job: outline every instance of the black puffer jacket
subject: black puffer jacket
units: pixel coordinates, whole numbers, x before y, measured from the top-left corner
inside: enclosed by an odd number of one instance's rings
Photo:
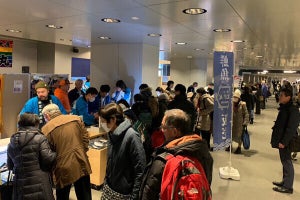
[[[213,159],[210,153],[207,145],[205,141],[202,141],[198,135],[194,134],[195,135],[188,135],[172,141],[169,143],[159,148],[157,148],[153,155],[152,161],[148,164],[145,171],[143,180],[140,192],[140,200],[157,200],[161,197],[159,195],[161,187],[162,176],[164,169],[166,161],[161,158],[161,157],[157,155],[167,152],[176,155],[184,155],[193,157],[199,160],[202,165],[209,183],[211,185],[212,177],[213,163]]]
[[[194,124],[195,123],[197,114],[196,115],[196,110],[192,102],[188,101],[187,98],[186,94],[182,94],[184,95],[176,95],[173,101],[171,101],[168,105],[168,110],[173,109],[180,109],[187,113],[190,116],[191,120],[191,131],[193,130]]]
[[[141,140],[138,133],[131,128],[131,124],[129,120],[125,119],[114,131],[109,133],[109,139],[108,154],[107,167],[105,181],[111,189],[122,194],[127,195],[131,195],[131,199],[135,200],[138,199],[139,192],[142,179],[143,172],[146,164],[146,159],[145,154]]]
[[[31,200],[35,199],[48,200],[54,200],[50,178],[48,170],[50,170],[54,162],[56,157],[56,153],[51,150],[47,138],[37,129],[32,127],[26,130],[24,129],[19,131],[12,136],[9,144],[7,153],[8,155],[7,160],[8,168],[14,172],[14,186],[13,190],[14,198],[16,200],[26,199]]]
[[[272,133],[271,142],[271,146],[274,148],[278,148],[280,142],[281,143],[285,146],[288,146],[293,136],[297,134],[297,128],[299,124],[300,115],[299,114],[299,110],[297,106],[296,106],[292,104],[294,103],[290,102],[286,104],[280,104],[279,111],[277,118],[273,127],[271,128],[273,129]]]

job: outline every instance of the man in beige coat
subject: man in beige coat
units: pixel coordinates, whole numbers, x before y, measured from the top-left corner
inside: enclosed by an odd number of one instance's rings
[[[91,200],[91,194],[90,179],[91,169],[87,154],[89,140],[87,131],[84,126],[84,124],[80,117],[75,115],[62,115],[57,105],[53,104],[49,104],[43,108],[42,113],[47,123],[43,126],[42,131],[48,139],[50,144],[55,152],[57,153],[57,157],[56,164],[53,169],[53,177],[56,188],[56,194],[57,200],[68,200],[70,191],[71,185],[74,184],[77,199],[84,200]]]

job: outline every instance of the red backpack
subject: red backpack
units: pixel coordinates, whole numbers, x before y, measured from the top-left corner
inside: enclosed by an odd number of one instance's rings
[[[163,173],[161,185],[160,198],[162,200],[212,200],[210,186],[208,182],[203,168],[200,162],[196,159],[187,156],[177,155],[175,156],[166,152],[165,154],[161,154],[164,159],[166,160],[166,164]]]

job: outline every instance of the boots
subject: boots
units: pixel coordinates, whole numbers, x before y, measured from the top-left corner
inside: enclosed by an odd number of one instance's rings
[[[253,124],[253,118],[250,118],[250,124]]]
[[[241,154],[241,147],[239,147],[235,150],[234,154]]]

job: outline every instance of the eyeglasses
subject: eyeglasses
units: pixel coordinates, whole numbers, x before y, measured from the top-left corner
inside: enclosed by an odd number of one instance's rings
[[[162,130],[168,130],[166,129],[176,128],[173,126],[161,125],[159,128]]]

